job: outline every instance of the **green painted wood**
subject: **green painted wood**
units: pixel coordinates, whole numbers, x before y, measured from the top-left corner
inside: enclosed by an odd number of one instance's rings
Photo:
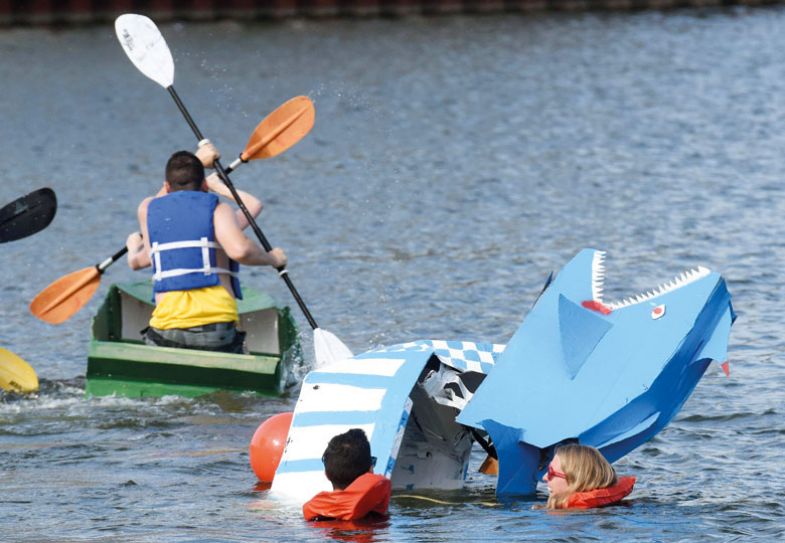
[[[160,397],[174,395],[193,398],[225,390],[247,391],[243,388],[233,389],[225,387],[216,387],[185,385],[121,379],[94,376],[86,382],[86,396],[101,396],[116,395],[126,397]],[[256,390],[255,394],[263,396],[275,397],[279,395],[278,391]]]
[[[119,342],[107,342],[91,341],[88,354],[87,382],[96,378],[137,381],[167,385],[185,385],[208,387],[210,391],[218,389],[237,390],[248,390],[271,393],[280,393],[279,382],[279,358],[270,356],[240,355],[183,349],[177,349]]]
[[[147,396],[179,395],[193,397],[221,390],[250,391],[266,395],[280,395],[292,370],[288,366],[298,359],[300,352],[296,325],[287,307],[278,308],[267,294],[244,288],[245,299],[238,309],[243,314],[275,308],[278,315],[276,326],[279,346],[283,357],[278,353],[233,354],[189,349],[180,349],[145,345],[142,341],[122,339],[122,292],[148,306],[152,313],[151,285],[148,281],[130,284],[112,285],[104,301],[93,320],[93,336],[88,352],[86,395],[98,396],[115,394],[132,397]]]
[[[89,353],[90,358],[117,360],[132,360],[140,365],[155,364],[165,366],[180,366],[186,368],[206,368],[218,370],[240,371],[263,374],[274,374],[279,357],[275,355],[255,355],[235,354],[200,350],[171,348],[121,342],[107,342],[93,341],[90,346]]]

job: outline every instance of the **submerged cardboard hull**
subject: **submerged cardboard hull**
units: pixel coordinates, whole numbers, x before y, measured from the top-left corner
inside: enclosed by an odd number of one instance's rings
[[[390,478],[394,490],[458,489],[463,485],[474,440],[498,460],[497,496],[533,495],[558,445],[574,441],[595,447],[612,463],[652,438],[670,422],[690,395],[711,361],[726,361],[729,335],[735,316],[724,279],[704,268],[694,269],[646,293],[616,303],[602,297],[604,252],[588,249],[580,252],[546,287],[507,346],[467,341],[423,340],[380,349],[328,364],[309,374],[302,385],[285,449],[271,488],[275,493],[303,500],[331,487],[320,458],[330,438],[353,427],[365,430],[377,462],[373,470]]]
[[[272,491],[282,497],[303,501],[331,486],[325,475],[321,458],[329,439],[352,428],[361,428],[368,437],[373,455],[378,458],[373,471],[391,478],[393,490],[459,489],[463,486],[472,445],[470,430],[455,423],[455,417],[472,392],[458,382],[458,376],[472,375],[476,384],[490,370],[503,349],[502,345],[464,341],[421,340],[376,350],[333,362],[309,373],[304,380],[295,409],[284,452],[273,481]]]
[[[194,397],[220,390],[251,391],[268,395],[280,395],[292,381],[294,366],[301,360],[295,324],[287,308],[276,307],[270,296],[245,288],[245,299],[238,304],[240,316],[240,328],[246,331],[250,354],[243,355],[145,345],[141,340],[140,330],[146,326],[153,308],[150,283],[144,282],[112,286],[93,321],[93,337],[89,346],[86,389],[88,395],[102,396],[114,394],[133,397],[175,395]]]
[[[456,420],[460,423],[489,433],[499,458],[497,495],[532,495],[559,445],[572,441],[595,447],[612,463],[652,438],[674,418],[696,386],[711,361],[726,361],[729,332],[735,317],[729,293],[721,276],[702,267],[689,271],[651,291],[619,302],[607,302],[602,298],[603,252],[586,249],[570,261],[546,290],[511,339],[495,368]]]

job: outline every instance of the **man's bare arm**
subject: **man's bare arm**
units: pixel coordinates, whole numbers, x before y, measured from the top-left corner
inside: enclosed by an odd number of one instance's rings
[[[216,239],[230,258],[242,264],[257,266],[268,265],[277,268],[285,267],[287,258],[283,250],[279,248],[274,248],[270,252],[266,252],[243,233],[239,226],[233,210],[226,203],[219,203],[214,212],[214,223]]]
[[[205,168],[213,168],[215,160],[220,159],[220,154],[216,147],[207,140],[202,140],[195,154],[200,160]],[[208,190],[237,203],[231,192],[219,177],[217,173],[213,173],[206,178],[206,182]],[[264,207],[261,200],[248,192],[236,189],[239,197],[253,218],[258,217]],[[235,212],[240,230],[243,230],[249,226],[249,223],[241,209]]]
[[[260,199],[245,191],[236,189],[239,197],[243,202],[253,218],[258,217],[263,209],[263,204]],[[208,190],[228,199],[236,202],[230,191],[215,172],[206,178]],[[237,209],[235,214],[239,228],[243,230],[250,225],[242,210]]]
[[[149,236],[147,230],[147,222],[146,218],[148,205],[152,198],[147,198],[140,203],[137,213],[141,233],[135,232],[128,236],[126,243],[128,250],[128,254],[127,258],[129,267],[133,270],[138,270],[151,266]]]

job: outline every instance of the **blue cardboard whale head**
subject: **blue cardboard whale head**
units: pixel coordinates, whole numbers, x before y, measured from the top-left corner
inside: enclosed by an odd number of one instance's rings
[[[723,277],[700,266],[650,291],[620,301],[608,301],[603,298],[604,252],[586,248],[573,258],[546,289],[510,341],[494,368],[457,419],[461,423],[488,431],[499,455],[498,494],[532,494],[556,444],[572,440],[598,448],[612,462],[654,436],[679,410],[712,360],[725,362],[730,328],[735,316]]]

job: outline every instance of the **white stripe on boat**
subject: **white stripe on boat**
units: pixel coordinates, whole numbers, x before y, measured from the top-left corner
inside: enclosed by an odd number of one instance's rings
[[[397,372],[405,363],[406,359],[374,358],[364,358],[360,359],[345,359],[322,367],[311,375],[315,376],[321,373],[339,373],[343,374],[376,375],[390,377],[394,376]]]
[[[344,433],[353,428],[361,428],[371,442],[375,424],[360,425],[356,424],[331,424],[329,425],[307,426],[293,426],[290,430],[284,455],[285,461],[293,461],[314,459],[314,452],[318,451],[320,455],[325,450],[330,439],[339,434]]]
[[[324,412],[325,406],[329,406],[330,412],[369,411],[377,411],[381,409],[382,401],[388,390],[379,388],[369,389],[350,385],[322,383],[316,388],[309,386],[303,386],[297,404],[297,413]]]

